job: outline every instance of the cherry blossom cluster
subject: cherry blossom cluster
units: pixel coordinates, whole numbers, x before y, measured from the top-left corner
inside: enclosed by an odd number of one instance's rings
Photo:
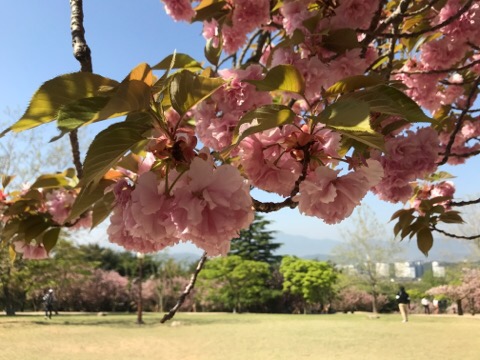
[[[319,217],[329,224],[337,223],[348,217],[370,189],[382,200],[404,203],[413,198],[411,205],[417,209],[420,201],[434,197],[454,197],[453,183],[425,184],[421,190],[415,191],[416,181],[435,172],[445,153],[449,163],[461,163],[480,146],[477,141],[480,129],[474,118],[463,116],[455,131],[460,109],[473,103],[477,94],[469,97],[465,86],[480,69],[478,49],[480,34],[480,5],[474,2],[464,11],[466,1],[448,0],[443,7],[425,7],[421,12],[424,16],[422,24],[439,30],[431,36],[398,54],[393,45],[388,53],[385,46],[400,39],[374,42],[386,35],[393,39],[400,30],[395,17],[406,16],[407,9],[386,7],[378,1],[348,0],[321,2],[310,0],[287,0],[279,3],[266,0],[225,0],[222,10],[203,18],[203,35],[208,42],[231,56],[243,51],[241,59],[251,59],[232,69],[219,69],[216,74],[228,82],[187,115],[196,124],[184,138],[191,155],[184,157],[183,173],[178,169],[169,173],[149,172],[119,185],[110,236],[113,241],[137,250],[154,251],[181,240],[191,240],[214,254],[225,253],[229,236],[248,224],[249,212],[243,207],[244,218],[225,218],[226,222],[237,222],[236,226],[224,231],[225,237],[213,235],[210,225],[201,230],[199,217],[194,216],[186,221],[187,206],[181,202],[192,197],[182,196],[184,184],[199,182],[194,172],[208,165],[213,175],[226,166],[236,179],[247,179],[241,193],[248,197],[245,186],[251,186],[291,199],[303,214]],[[408,123],[391,127],[402,118],[393,116],[374,124],[377,114],[371,113],[371,127],[385,135],[385,152],[368,147],[362,153],[344,154],[342,134],[309,119],[321,112],[331,101],[325,97],[326,89],[347,77],[372,72],[379,65],[387,79],[400,84],[405,93],[442,122],[434,126],[413,126]],[[198,159],[194,147],[199,141],[212,152],[222,152],[231,145],[240,119],[248,112],[262,106],[276,103],[288,104],[297,116],[294,123],[259,132],[245,138],[231,152],[231,161],[221,165],[209,159]],[[262,80],[269,69],[279,65],[293,65],[306,81],[303,95],[289,93],[260,91],[248,80]],[[162,0],[169,15],[176,21],[198,21],[195,6],[199,2],[187,0]],[[351,33],[359,44],[345,47],[333,46],[328,39],[336,33]],[[156,162],[169,159],[167,141],[159,132],[156,151],[151,150]],[[141,205],[138,193],[147,188],[151,191],[149,198],[158,198],[158,207],[147,214],[148,204]],[[158,220],[160,230],[144,225],[147,215]],[[413,23],[401,29],[406,33],[422,30]],[[181,124],[180,116],[170,109],[166,116]],[[204,189],[197,189],[194,196],[201,199]],[[257,48],[248,49],[255,37],[258,41]],[[441,118],[441,113],[447,106],[450,114]],[[161,157],[159,149],[167,150],[166,157]],[[242,197],[241,204],[252,204]],[[387,59],[391,65],[380,66]],[[181,132],[175,129],[173,139]],[[200,1],[200,7],[210,5]],[[448,201],[443,204],[448,210]]]
[[[109,240],[131,250],[142,252],[154,252],[182,241],[191,241],[213,256],[225,254],[229,251],[229,240],[238,236],[240,230],[247,227],[253,220],[254,215],[248,184],[235,166],[225,164],[217,166],[209,154],[202,152],[191,161],[188,171],[179,174],[174,170],[169,173],[146,171],[131,181],[124,178],[117,182],[114,189],[116,204],[110,219],[111,223],[108,229]]]
[[[68,219],[70,215],[73,204],[77,196],[77,190],[67,190],[63,188],[53,189],[46,189],[40,188],[32,189],[28,186],[24,186],[24,188],[20,194],[16,194],[9,196],[1,192],[0,199],[1,221],[3,226],[13,219],[18,218],[24,218],[29,215],[34,215],[43,217],[51,226],[59,227],[63,226],[72,230],[89,229],[92,225],[92,216],[91,212],[87,212],[84,216],[71,220]],[[48,257],[48,252],[41,240],[33,239],[35,240],[27,241],[19,235],[13,242],[15,252],[23,254],[23,259],[43,259]],[[24,213],[16,213],[9,210],[20,200],[26,203],[33,201],[31,208],[35,209],[35,214],[29,214],[29,205],[24,211]]]

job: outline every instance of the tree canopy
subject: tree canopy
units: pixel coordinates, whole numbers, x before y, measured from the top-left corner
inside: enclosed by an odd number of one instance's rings
[[[211,256],[228,254],[231,240],[252,224],[255,212],[270,212],[289,207],[333,225],[350,216],[369,190],[385,201],[409,205],[393,214],[395,236],[416,238],[420,250],[427,255],[432,246],[435,232],[467,239],[479,238],[479,234],[456,236],[442,226],[463,221],[458,209],[480,202],[455,198],[455,184],[443,166],[462,164],[479,153],[477,99],[480,81],[480,6],[475,0],[340,0],[336,1],[250,0],[163,0],[167,12],[175,21],[202,22],[206,62],[176,52],[154,64],[141,63],[119,80],[92,73],[90,51],[84,35],[82,1],[71,0],[73,56],[81,63],[81,70],[49,79],[35,92],[25,113],[2,133],[27,131],[54,122],[59,133],[52,141],[68,135],[71,141],[74,168],[62,169],[55,173],[40,174],[28,189],[6,189],[14,174],[3,174],[1,191],[2,231],[0,239],[13,258],[20,253],[26,258],[45,258],[54,250],[61,229],[93,228],[109,217],[108,240],[133,251],[155,252],[182,241],[191,241]],[[112,118],[119,119],[94,136],[82,165],[77,129]],[[255,188],[277,195],[279,201],[261,202],[251,194]]]

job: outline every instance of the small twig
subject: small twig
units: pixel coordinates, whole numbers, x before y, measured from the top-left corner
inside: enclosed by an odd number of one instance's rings
[[[470,92],[466,102],[465,107],[459,116],[456,126],[450,137],[449,141],[446,147],[444,155],[442,159],[437,165],[443,165],[447,162],[457,134],[460,130],[463,124],[463,120],[466,115],[468,110],[473,104],[473,100],[476,93],[478,89],[480,82],[480,77],[478,77],[473,85],[472,89]]]
[[[257,47],[255,51],[252,56],[248,59],[247,59],[246,63],[255,63],[253,64],[259,63],[260,60],[263,54],[263,49],[267,40],[269,35],[269,31],[264,31],[259,35],[257,43]]]
[[[393,65],[395,54],[395,48],[398,38],[397,36],[396,36],[391,39],[390,49],[389,50],[388,62],[385,71],[385,79],[388,81],[390,78],[393,69]],[[395,35],[398,35],[398,26],[399,26],[398,22],[395,22],[393,26],[392,33]]]
[[[451,153],[450,152],[449,157],[466,158],[469,158],[473,156],[479,155],[480,154],[480,150],[476,150],[478,151],[473,151],[468,153],[462,154]],[[438,155],[443,155],[446,153],[441,153]]]
[[[245,57],[253,42],[262,32],[262,30],[258,30],[256,33],[251,36],[247,44],[244,48],[240,56],[239,62],[242,64]]]
[[[479,239],[480,238],[480,234],[478,235],[466,236],[453,234],[437,228],[435,225],[431,225],[430,228],[432,230],[443,234],[449,237],[458,239],[471,240]]]
[[[378,25],[380,21],[383,9],[388,0],[381,0],[378,5],[378,7],[373,17],[368,30],[370,32],[369,33],[362,42],[362,47],[361,58],[364,58],[366,54],[368,47],[370,43],[374,38],[373,34]]]
[[[475,60],[470,63],[460,67],[453,67],[446,69],[439,69],[420,71],[398,71],[392,72],[392,75],[400,74],[415,75],[422,75],[437,74],[448,73],[454,71],[460,71],[468,69],[478,64],[480,64],[480,60]]]
[[[207,254],[208,253],[204,252],[198,263],[196,268],[194,272],[191,277],[190,281],[178,299],[177,302],[173,308],[171,308],[169,312],[163,316],[159,323],[164,323],[169,320],[173,318],[178,310],[184,302],[186,298],[190,293],[193,289],[198,275],[202,269],[204,264],[207,259]]]

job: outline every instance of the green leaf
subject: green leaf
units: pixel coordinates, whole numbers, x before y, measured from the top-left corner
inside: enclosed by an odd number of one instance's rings
[[[222,53],[222,42],[221,35],[219,40],[218,38],[218,47],[213,46],[214,40],[215,39],[208,39],[204,50],[204,54],[207,60],[212,64],[216,66],[217,66]]]
[[[57,118],[57,125],[60,130],[67,132],[74,130],[92,121],[97,115],[106,105],[110,101],[110,97],[92,97],[88,98],[84,98],[70,103],[60,108]]]
[[[224,8],[227,3],[223,0],[202,0],[199,5],[195,8],[196,14],[192,20],[192,22],[197,21],[204,21],[209,20],[213,18],[218,18],[223,15],[229,12]]]
[[[352,99],[348,99],[344,100],[340,99],[340,100],[326,107],[324,111],[318,116],[318,121],[324,124],[328,127],[338,130],[367,132],[374,133],[370,126],[370,109],[367,103]]]
[[[49,189],[64,187],[68,187],[72,188],[76,186],[78,182],[78,180],[75,175],[71,177],[67,175],[66,170],[65,172],[54,174],[47,174],[39,176],[31,187],[32,189],[36,189],[40,188]]]
[[[289,65],[279,65],[270,69],[263,80],[243,80],[254,85],[255,85],[257,90],[262,91],[274,91],[278,90],[292,92],[300,94],[303,94],[305,89],[305,82],[303,77],[296,67]]]
[[[167,56],[161,61],[152,67],[153,70],[168,70],[181,68],[182,69],[188,69],[192,71],[195,71],[203,69],[202,65],[197,61],[193,58],[186,54],[180,53],[176,53]]]
[[[15,219],[14,220],[8,221],[0,233],[0,237],[3,241],[4,242],[8,242],[13,236],[17,235],[20,231],[20,221],[19,221]]]
[[[112,211],[115,199],[113,192],[109,192],[94,204],[92,212],[92,229],[104,221]]]
[[[343,79],[339,81],[327,89],[324,96],[332,96],[353,91],[358,89],[371,87],[377,85],[384,83],[384,80],[380,77],[376,75],[355,75]]]
[[[407,209],[409,210],[404,210],[404,211],[399,217],[398,223],[396,225],[394,231],[396,237],[400,231],[409,227],[415,218],[410,210],[413,210],[411,209]],[[398,229],[397,227],[398,224]]]
[[[131,121],[118,123],[112,125],[98,134],[93,141],[87,153],[84,165],[84,175],[81,181],[82,186],[93,182],[98,182],[109,169],[114,166],[119,159],[128,151],[141,141],[145,139],[144,135],[147,130],[151,129],[152,125],[150,121],[138,122]]]
[[[335,130],[343,135],[343,136],[361,143],[373,148],[383,151],[385,150],[384,142],[384,138],[381,134],[370,132],[365,132],[349,131],[338,129]]]
[[[8,175],[2,175],[1,177],[2,187],[5,188],[8,186],[15,177],[15,175],[12,176]]]
[[[356,30],[348,28],[343,28],[345,29],[340,29],[331,31],[328,35],[323,35],[323,46],[329,50],[339,53],[342,53],[348,50],[361,47],[360,43],[358,41]]]
[[[55,119],[60,108],[72,102],[83,98],[101,96],[104,92],[105,88],[118,86],[118,82],[98,75],[86,72],[79,72],[59,76],[46,82],[36,91],[24,115],[10,129],[17,132],[33,128],[52,121]],[[7,129],[2,135],[9,131]]]
[[[457,211],[449,211],[444,213],[439,216],[439,221],[446,223],[464,223],[464,221],[460,215],[461,214]]]
[[[50,225],[43,216],[39,215],[35,215],[29,217],[21,222],[19,230],[23,232],[25,241],[28,242],[39,237],[44,231],[50,227]]]
[[[424,178],[424,180],[434,182],[443,180],[448,179],[452,179],[456,177],[447,172],[443,171],[439,171]]]
[[[121,83],[114,94],[104,108],[100,110],[96,116],[89,121],[90,122],[122,116],[135,111],[145,111],[150,108],[151,94],[151,87],[141,80],[129,80]]]
[[[234,132],[232,144],[237,144],[246,137],[256,133],[277,127],[286,124],[293,123],[296,115],[288,106],[274,104],[272,105],[265,105],[246,113],[240,120]],[[251,124],[254,120],[257,124],[252,125],[240,133],[242,125]]]
[[[184,70],[174,75],[170,85],[170,97],[173,108],[182,116],[191,108],[209,96],[226,82],[220,78],[209,78],[196,75],[186,70]]]
[[[378,85],[367,89],[343,95],[341,99],[354,99],[363,101],[369,104],[371,111],[400,116],[410,122],[426,122],[431,123],[433,120],[424,114],[420,107],[409,97],[399,90],[393,87],[385,85]]]
[[[43,245],[47,252],[48,254],[54,248],[58,240],[60,232],[61,229],[59,227],[55,227],[50,229],[43,235],[42,241]]]
[[[433,245],[433,237],[431,232],[429,228],[423,227],[425,228],[420,229],[417,234],[417,245],[420,251],[426,256],[428,256],[428,252],[429,252]]]
[[[103,199],[106,188],[115,184],[115,181],[102,179],[97,183],[92,183],[82,188],[75,201],[71,209],[70,215],[66,221],[68,222],[78,218],[79,217],[88,210],[98,201]]]

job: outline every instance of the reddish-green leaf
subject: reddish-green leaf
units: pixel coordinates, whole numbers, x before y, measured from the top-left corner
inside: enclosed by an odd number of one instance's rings
[[[429,228],[423,227],[425,228],[420,229],[417,234],[417,245],[420,251],[426,256],[428,256],[428,252],[429,252],[433,245],[433,237],[431,232]]]

